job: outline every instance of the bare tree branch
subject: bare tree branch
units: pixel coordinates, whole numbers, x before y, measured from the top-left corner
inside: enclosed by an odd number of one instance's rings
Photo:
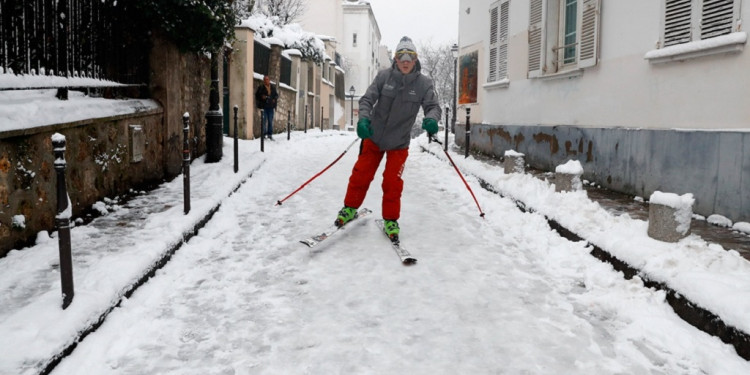
[[[428,76],[432,79],[437,96],[442,108],[452,103],[453,97],[454,64],[450,44],[438,45],[434,45],[429,41],[425,43],[420,43],[418,47],[419,59],[422,69],[422,73]]]
[[[306,9],[306,2],[303,0],[265,0],[259,3],[262,12],[267,15],[273,17],[273,16],[278,17],[280,25],[287,25],[299,19],[304,13]]]
[[[253,12],[257,0],[234,0],[233,4],[232,4],[237,14],[239,19],[244,19],[249,17]]]

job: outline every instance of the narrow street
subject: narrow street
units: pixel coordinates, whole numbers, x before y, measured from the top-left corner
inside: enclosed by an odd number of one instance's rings
[[[297,241],[329,226],[340,206],[357,150],[354,146],[337,164],[279,207],[273,205],[335,159],[353,139],[351,133],[326,132],[266,143],[265,163],[227,200],[202,230],[176,253],[168,264],[107,317],[106,322],[56,367],[52,374],[132,374],[155,373],[208,374],[611,374],[734,374],[750,372],[750,363],[737,356],[733,348],[681,321],[664,301],[664,293],[643,287],[639,279],[629,280],[589,255],[586,243],[572,243],[551,230],[541,215],[520,212],[512,201],[479,188],[475,178],[466,176],[487,216],[483,220],[462,182],[449,165],[413,144],[404,174],[405,188],[402,200],[402,244],[420,260],[415,266],[403,267],[374,222],[380,215],[380,175],[376,176],[364,205],[375,212],[311,251]]]

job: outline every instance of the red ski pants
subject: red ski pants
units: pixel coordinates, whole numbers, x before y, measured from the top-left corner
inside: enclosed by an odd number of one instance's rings
[[[382,151],[376,144],[369,139],[365,139],[362,143],[360,153],[352,171],[345,198],[344,204],[349,207],[359,208],[364,200],[370,185],[384,155],[386,155],[386,162],[383,176],[382,191],[383,189],[382,212],[383,218],[387,220],[398,220],[400,216],[400,203],[403,187],[403,181],[401,177],[408,154],[408,149]]]

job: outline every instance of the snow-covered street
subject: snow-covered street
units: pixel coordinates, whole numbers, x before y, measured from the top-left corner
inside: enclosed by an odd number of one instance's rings
[[[403,178],[405,182],[400,223],[402,243],[419,261],[415,266],[403,267],[374,222],[380,215],[380,181],[378,173],[364,204],[375,213],[354,223],[342,233],[311,250],[298,241],[330,225],[342,203],[348,177],[357,154],[355,146],[335,166],[280,206],[273,205],[335,159],[354,138],[353,133],[312,132],[265,143],[264,164],[233,194],[227,198],[207,225],[175,254],[168,264],[109,315],[106,321],[53,370],[53,374],[431,374],[750,374],[750,364],[736,354],[733,348],[680,320],[664,300],[664,293],[643,287],[638,278],[629,281],[590,255],[586,243],[574,243],[560,237],[539,214],[522,213],[513,202],[480,188],[475,177],[466,176],[487,216],[483,219],[451,165],[420,149],[427,141],[413,141]],[[257,149],[257,141],[242,144]],[[215,186],[227,183],[217,178]]]

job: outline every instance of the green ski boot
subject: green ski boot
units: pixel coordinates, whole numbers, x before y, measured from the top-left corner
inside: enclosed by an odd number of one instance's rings
[[[392,241],[396,241],[398,240],[399,232],[399,226],[396,220],[384,220],[384,230],[386,234]]]
[[[357,209],[355,208],[344,206],[338,213],[337,219],[335,221],[335,225],[339,227],[343,226],[348,222],[357,217]]]

